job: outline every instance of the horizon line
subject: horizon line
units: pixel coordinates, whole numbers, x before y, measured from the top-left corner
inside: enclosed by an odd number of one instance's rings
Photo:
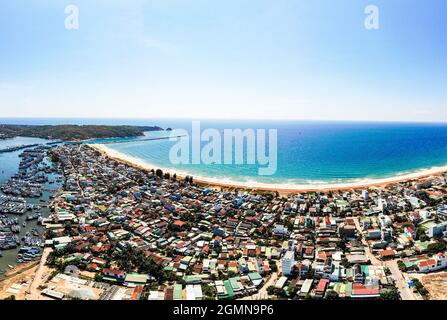
[[[447,124],[447,120],[434,121],[430,120],[385,120],[353,119],[331,119],[287,118],[241,118],[219,117],[206,117],[202,118],[190,117],[156,117],[152,118],[148,117],[139,118],[135,117],[86,117],[82,116],[78,117],[59,117],[55,116],[43,117],[19,117],[8,116],[4,117],[0,117],[0,120],[17,120],[26,119],[28,120],[33,119],[37,120],[41,119],[66,120],[75,120],[79,119],[92,120],[175,120],[189,120],[191,121],[200,120],[204,121],[209,120],[217,120],[248,121],[264,121],[271,122],[275,121],[288,122],[286,121],[293,122],[293,121],[300,122],[347,122],[370,123],[394,123],[417,124]],[[0,123],[0,125],[12,125],[14,124]]]

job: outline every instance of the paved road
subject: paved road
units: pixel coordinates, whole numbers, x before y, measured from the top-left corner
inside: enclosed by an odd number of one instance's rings
[[[389,260],[385,262],[385,266],[389,269],[392,274],[392,275],[395,280],[396,287],[397,287],[401,296],[402,300],[416,300],[416,298],[412,290],[408,286],[408,280],[403,276],[401,271],[399,269],[397,263],[397,259],[393,259],[395,260]]]
[[[46,281],[49,275],[49,268],[45,264],[47,260],[48,255],[53,249],[47,247],[43,251],[40,263],[37,269],[33,279],[28,289],[25,294],[25,300],[38,300],[40,296],[40,290],[38,289],[40,285],[43,285]]]
[[[278,272],[273,272],[264,284],[263,286],[256,294],[249,296],[244,297],[239,300],[265,300],[269,299],[269,295],[267,292],[267,288],[275,284],[278,279],[279,274],[281,269],[281,260],[275,262],[278,268]]]
[[[408,286],[408,280],[406,280],[399,269],[397,265],[397,259],[385,261],[382,261],[375,257],[370,248],[366,240],[362,237],[362,242],[365,247],[366,254],[370,260],[371,264],[377,266],[383,266],[387,267],[390,271],[393,278],[400,294],[402,300],[416,300],[416,298],[412,291]],[[355,225],[359,233],[362,234],[362,231],[359,222],[358,218],[354,218]]]
[[[369,247],[368,243],[365,239],[363,235],[362,229],[360,225],[359,220],[358,218],[355,218],[353,219],[358,233],[362,235],[362,237],[361,241],[365,248],[365,252],[367,256],[371,263],[371,264],[379,266],[383,265],[382,261],[381,261],[375,257],[375,256],[371,251]]]
[[[253,295],[244,297],[239,300],[265,300],[269,299],[269,296],[267,292],[267,288],[275,284],[278,278],[278,272],[274,272],[270,277],[265,283],[261,289],[255,294]]]

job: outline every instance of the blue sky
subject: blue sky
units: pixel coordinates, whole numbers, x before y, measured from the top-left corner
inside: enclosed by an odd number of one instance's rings
[[[163,117],[358,120],[447,121],[447,2],[443,0],[316,0],[308,1],[274,0],[231,0],[221,1],[199,0],[96,0],[73,0],[69,2],[53,0],[18,1],[3,1],[0,5],[0,109],[1,117],[102,117],[157,118]],[[368,30],[364,28],[365,8],[369,3],[379,7],[380,30]],[[79,8],[79,30],[65,30],[65,6],[73,4]]]

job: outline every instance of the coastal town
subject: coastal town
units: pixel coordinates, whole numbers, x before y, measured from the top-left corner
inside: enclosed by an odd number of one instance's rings
[[[365,299],[410,300],[445,299],[445,288],[441,285],[447,278],[442,270],[447,268],[446,244],[447,226],[447,181],[445,175],[439,174],[381,186],[371,186],[367,188],[283,194],[274,191],[245,189],[207,185],[189,176],[181,178],[159,169],[147,170],[109,157],[94,145],[80,144],[54,145],[46,151],[63,176],[63,184],[49,204],[50,214],[40,218],[45,238],[41,252],[33,251],[41,257],[39,264],[4,281],[2,296],[29,299],[140,300],[166,300]]]

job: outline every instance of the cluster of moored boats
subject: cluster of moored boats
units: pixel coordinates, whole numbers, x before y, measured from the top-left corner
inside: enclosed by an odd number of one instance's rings
[[[40,145],[34,148],[24,150],[19,156],[21,159],[18,172],[10,178],[7,182],[0,186],[0,190],[4,194],[0,194],[0,257],[2,257],[2,250],[18,249],[17,263],[21,263],[34,260],[40,258],[44,241],[43,235],[39,231],[37,227],[27,228],[28,224],[37,220],[37,224],[41,223],[43,219],[40,209],[47,206],[46,204],[31,204],[24,198],[36,198],[42,196],[44,191],[52,191],[43,187],[46,182],[54,182],[49,180],[48,174],[58,172],[45,160],[49,146]],[[27,213],[26,217],[21,218],[6,214],[23,215]],[[46,201],[41,197],[41,203]]]
[[[40,247],[22,247],[21,249],[20,247],[17,257],[17,262],[20,263],[26,262],[38,259],[42,256],[42,251]]]
[[[24,145],[8,147],[6,148],[0,149],[0,153],[4,153],[13,152],[24,149],[29,148],[35,147],[39,145],[40,144],[27,144],[29,145]]]
[[[23,198],[16,198],[18,197],[0,195],[0,213],[7,213],[20,215],[24,214],[27,210],[31,210],[35,207],[33,205],[29,205]]]
[[[29,231],[24,234],[20,239],[17,234],[21,232],[21,227],[18,218],[13,218],[2,215],[0,217],[0,250],[14,249],[23,244],[29,247],[39,247],[44,245],[42,236],[39,232],[37,228],[33,228]],[[25,220],[22,224],[22,227],[26,227],[26,223]]]
[[[0,231],[0,250],[5,250],[17,248],[18,245],[20,244],[19,237],[12,232],[5,229]]]
[[[55,170],[51,166],[44,162],[47,151],[51,147],[42,145],[35,148],[25,150],[18,156],[21,158],[18,173],[14,175],[5,183],[1,186],[1,190],[4,194],[32,198],[37,198],[42,196],[43,190],[43,184],[49,181],[47,174],[55,172]]]

